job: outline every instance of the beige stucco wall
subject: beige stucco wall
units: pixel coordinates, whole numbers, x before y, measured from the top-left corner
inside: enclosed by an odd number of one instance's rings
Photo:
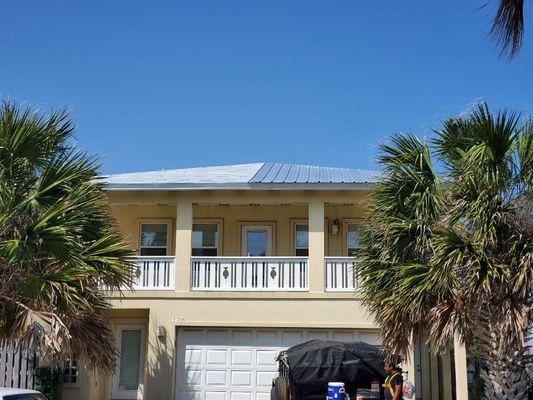
[[[272,224],[274,233],[273,255],[282,256],[294,256],[294,231],[293,224],[297,222],[307,223],[308,219],[308,205],[193,205],[193,222],[215,222],[220,223],[222,231],[220,236],[222,246],[220,255],[231,256],[241,255],[241,226],[247,224]],[[139,225],[141,221],[149,221],[153,220],[168,221],[170,225],[170,255],[174,254],[174,241],[172,237],[175,229],[176,213],[176,207],[171,205],[114,205],[111,210],[118,222],[119,227],[128,242],[131,249],[138,250],[139,242]],[[325,256],[346,256],[346,235],[345,229],[346,222],[358,221],[362,218],[363,210],[361,206],[357,204],[340,205],[334,204],[325,204]],[[338,221],[341,228],[336,236],[332,234],[331,227],[334,221]]]

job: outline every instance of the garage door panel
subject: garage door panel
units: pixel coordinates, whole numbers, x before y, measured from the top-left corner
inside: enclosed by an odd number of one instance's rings
[[[227,384],[227,372],[223,370],[207,370],[206,373],[206,385],[209,386],[226,386]]]
[[[303,332],[301,331],[294,331],[291,330],[287,331],[283,331],[282,334],[282,345],[285,346],[290,347],[303,342]]]
[[[272,379],[276,377],[277,372],[275,371],[257,371],[256,374],[256,378],[257,386],[265,386],[270,387],[272,384]]]
[[[180,384],[184,386],[201,386],[202,384],[202,370],[198,370],[182,369],[178,374],[180,379],[179,380]]]
[[[366,333],[362,333],[360,336],[360,340],[370,344],[377,345],[381,345],[381,340],[376,334]]]
[[[280,349],[275,349],[277,350],[257,350],[256,355],[256,362],[257,366],[265,366],[276,367],[277,365],[276,360],[277,354],[278,356]]]
[[[200,329],[182,329],[178,338],[178,346],[182,343],[187,343],[188,345],[203,344],[205,341],[203,336],[204,330]]]
[[[343,342],[352,342],[356,340],[358,338],[355,338],[354,332],[346,331],[343,331],[339,332],[333,332],[333,340]]]
[[[256,333],[252,330],[245,330],[241,331],[237,330],[233,330],[231,334],[232,337],[231,344],[235,346],[250,346],[254,344],[255,334]]]
[[[207,330],[207,343],[210,345],[215,345],[213,346],[222,345],[228,345],[229,343],[229,332],[226,330],[219,329],[213,330],[214,329],[211,329]]]
[[[212,391],[208,390],[205,394],[205,400],[227,400],[227,392],[225,391]]]
[[[328,340],[329,338],[329,332],[324,330],[315,330],[317,331],[312,330],[310,331],[308,331],[307,339],[310,340],[316,339],[319,340]]]
[[[253,378],[253,373],[250,369],[246,371],[231,371],[231,386],[252,386]]]
[[[215,365],[227,365],[228,363],[228,350],[224,349],[206,349],[206,362],[208,366]]]
[[[231,392],[230,395],[230,400],[252,400],[253,398],[251,390],[250,392]]]
[[[252,366],[252,360],[253,350],[249,349],[235,350],[235,349],[231,351],[231,364],[234,366]]]
[[[268,393],[258,392],[260,393],[256,393],[256,395],[255,399],[258,400],[270,400],[270,395],[269,391]]]
[[[185,349],[183,348],[178,350],[178,354],[177,356],[179,361],[181,361],[182,365],[192,365],[190,366],[198,365],[202,365],[202,359],[203,351],[200,349]]]
[[[256,345],[259,346],[274,346],[279,345],[278,335],[278,331],[274,330],[258,330],[257,333]]]

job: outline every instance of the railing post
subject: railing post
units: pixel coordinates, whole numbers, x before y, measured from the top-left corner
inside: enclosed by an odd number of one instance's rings
[[[193,212],[192,201],[178,200],[176,208],[176,221],[175,244],[175,290],[179,292],[189,291],[190,287],[190,272],[191,268],[190,264],[191,250]]]
[[[309,288],[310,292],[324,292],[325,288],[324,270],[325,266],[324,261],[324,245],[325,241],[324,222],[324,202],[320,201],[313,201],[308,204],[309,222]]]

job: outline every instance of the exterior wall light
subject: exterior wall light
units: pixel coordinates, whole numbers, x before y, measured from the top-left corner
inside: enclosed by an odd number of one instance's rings
[[[157,336],[162,339],[166,337],[166,330],[164,326],[162,325],[158,325],[157,328]]]
[[[340,227],[340,225],[338,219],[334,219],[332,223],[331,229],[331,233],[334,237],[335,236],[339,233]]]

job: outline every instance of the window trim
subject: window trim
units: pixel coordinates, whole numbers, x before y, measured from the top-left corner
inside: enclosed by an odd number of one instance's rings
[[[191,254],[193,249],[192,244],[192,232],[195,224],[216,224],[217,226],[218,237],[217,246],[217,256],[221,256],[223,255],[222,251],[223,247],[223,236],[224,222],[222,218],[193,218],[193,221],[191,231]]]
[[[362,219],[358,218],[351,218],[349,219],[343,219],[342,221],[343,237],[344,244],[343,242],[343,250],[344,256],[349,256],[348,247],[348,226],[351,225],[357,225],[361,226],[362,222]],[[357,247],[361,249],[361,246]]]
[[[304,224],[309,226],[309,222],[308,218],[290,218],[291,227],[290,234],[291,247],[290,251],[292,256],[296,256],[296,248],[295,244],[296,240],[295,233],[296,225]],[[329,218],[324,218],[324,253],[327,257],[329,253],[329,238],[330,234],[329,225]]]
[[[173,234],[172,236],[173,231],[172,226],[173,228],[173,220],[169,218],[170,219],[147,219],[143,218],[137,220],[138,226],[137,249],[136,251],[139,256],[141,256],[141,248],[147,246],[141,246],[142,226],[144,224],[165,224],[167,227],[167,237],[166,252],[166,256],[171,256],[173,252],[173,245],[172,247],[173,239]],[[149,256],[142,256],[145,257],[151,257]]]
[[[112,397],[116,399],[135,399],[139,400],[143,399],[144,391],[144,382],[146,350],[146,336],[147,334],[146,325],[142,324],[137,324],[117,323],[114,327],[116,344],[118,349],[121,349],[122,333],[123,330],[135,330],[137,329],[141,331],[141,344],[139,366],[139,388],[136,390],[120,390],[119,386],[120,372],[120,355],[119,355],[115,371],[112,380]]]

